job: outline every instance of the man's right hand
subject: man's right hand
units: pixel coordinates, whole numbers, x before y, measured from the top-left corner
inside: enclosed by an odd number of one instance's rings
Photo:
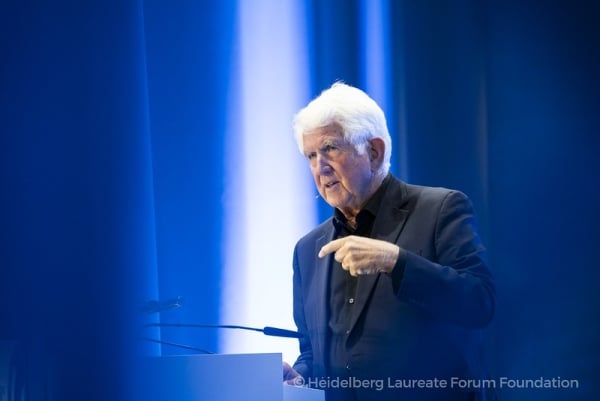
[[[304,386],[304,379],[297,371],[293,369],[293,367],[286,362],[283,362],[283,382],[289,385],[300,386]]]

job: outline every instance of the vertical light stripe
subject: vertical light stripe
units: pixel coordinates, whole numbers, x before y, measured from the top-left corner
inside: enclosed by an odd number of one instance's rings
[[[393,144],[393,153],[400,152],[399,157],[392,157],[392,167],[401,178],[408,179],[407,139],[405,126],[404,93],[404,87],[402,83],[404,79],[404,72],[401,65],[396,67],[394,73],[397,77],[391,75],[391,64],[392,56],[390,52],[392,45],[389,40],[392,36],[390,24],[391,18],[388,14],[390,10],[389,0],[361,0],[360,3],[362,20],[361,25],[361,54],[364,89],[383,109],[388,119],[388,126],[391,136],[396,139]],[[390,97],[392,90],[398,91],[399,105],[392,109],[394,102]],[[393,127],[390,123],[392,115],[396,123]],[[395,88],[391,88],[391,81],[396,80]],[[399,161],[399,166],[394,166],[394,160]],[[394,132],[395,127],[399,132]],[[404,38],[396,38],[397,41]]]
[[[238,5],[238,22],[237,70],[232,71],[232,103],[226,152],[227,166],[225,202],[225,245],[221,318],[222,324],[237,324],[262,327],[267,325],[293,329],[292,304],[292,253],[296,241],[316,224],[316,210],[313,186],[305,160],[300,154],[294,141],[291,122],[294,113],[308,101],[309,83],[303,2],[291,0],[275,1],[240,1]],[[292,363],[298,354],[298,340],[266,337],[259,333],[232,331],[222,331],[220,352],[281,352],[286,360]]]
[[[387,0],[362,0],[360,4],[361,8],[363,20],[360,25],[362,28],[362,61],[363,75],[362,80],[365,84],[365,89],[374,100],[386,111],[386,107],[388,103],[386,85],[389,81],[388,66],[388,58],[387,49],[389,49],[388,40],[389,36],[388,29],[388,19],[384,14],[387,9]]]

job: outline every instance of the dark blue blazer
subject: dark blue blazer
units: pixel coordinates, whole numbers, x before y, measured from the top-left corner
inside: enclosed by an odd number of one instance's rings
[[[399,286],[393,286],[392,275],[384,273],[360,276],[350,336],[346,342],[352,353],[348,361],[349,374],[363,378],[384,378],[394,384],[399,379],[477,379],[482,377],[480,329],[489,323],[494,313],[495,295],[492,277],[484,261],[485,250],[476,231],[476,222],[471,202],[463,193],[447,189],[410,185],[392,177],[373,225],[371,237],[397,244],[406,251],[403,275]],[[294,253],[294,318],[298,329],[304,336],[300,341],[300,355],[293,367],[306,378],[326,378],[329,340],[328,292],[332,255],[320,259],[317,255],[321,247],[334,239],[334,224],[330,218],[298,241]]]

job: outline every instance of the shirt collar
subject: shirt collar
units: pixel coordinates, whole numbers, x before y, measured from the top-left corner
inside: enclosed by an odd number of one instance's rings
[[[357,221],[360,225],[361,215],[373,218],[377,215],[387,188],[391,179],[391,173],[388,173],[377,190],[371,197],[357,216]],[[334,211],[333,222],[338,232],[341,227],[348,227],[347,220],[341,211],[337,207]]]

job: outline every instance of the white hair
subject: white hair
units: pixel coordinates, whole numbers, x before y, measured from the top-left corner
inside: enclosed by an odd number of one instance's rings
[[[335,124],[341,127],[345,140],[352,144],[360,154],[365,154],[367,141],[372,138],[381,138],[385,144],[384,157],[380,172],[383,176],[389,171],[391,155],[391,140],[384,113],[377,103],[364,92],[359,89],[337,81],[329,88],[325,90],[295,115],[293,125],[295,138],[301,153],[303,150],[303,137],[305,133],[320,128]]]

